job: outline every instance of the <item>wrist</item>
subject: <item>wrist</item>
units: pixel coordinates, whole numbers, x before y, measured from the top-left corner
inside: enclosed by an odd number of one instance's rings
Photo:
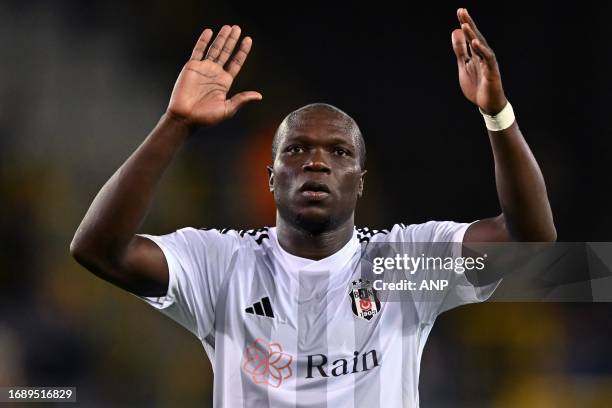
[[[502,92],[501,96],[495,98],[491,98],[487,106],[480,108],[482,113],[492,116],[495,116],[500,113],[503,109],[508,103],[508,100]]]
[[[479,107],[479,111],[483,116],[487,129],[491,131],[501,131],[506,129],[510,127],[515,121],[515,115],[511,104],[506,100],[505,106],[494,115],[489,114]]]
[[[162,116],[160,121],[165,123],[171,126],[179,128],[180,131],[185,133],[190,136],[195,131],[197,127],[191,123],[183,116],[177,114],[168,109]]]

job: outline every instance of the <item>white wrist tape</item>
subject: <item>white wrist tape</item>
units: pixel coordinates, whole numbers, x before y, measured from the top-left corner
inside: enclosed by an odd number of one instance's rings
[[[508,128],[515,122],[515,117],[513,109],[511,104],[507,102],[506,106],[497,114],[493,116],[489,115],[484,112],[479,108],[480,113],[483,115],[487,129],[493,131],[500,131]]]

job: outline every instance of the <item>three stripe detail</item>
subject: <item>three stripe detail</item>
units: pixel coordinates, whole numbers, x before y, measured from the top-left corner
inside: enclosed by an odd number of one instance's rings
[[[268,296],[261,298],[261,301],[255,302],[252,306],[245,308],[245,313],[252,314],[274,318],[274,314]]]

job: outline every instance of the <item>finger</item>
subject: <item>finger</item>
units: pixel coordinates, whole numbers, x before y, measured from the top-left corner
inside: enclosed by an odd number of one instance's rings
[[[472,57],[476,54],[482,58],[484,58],[484,56],[475,51],[472,45],[473,41],[477,39],[479,40],[480,44],[484,43],[478,39],[475,33],[471,27],[467,23],[463,23],[465,24],[462,24],[462,29],[465,36],[467,40],[468,48]]]
[[[496,63],[496,58],[494,52],[488,47],[481,43],[479,39],[474,39],[471,44],[473,49],[477,52],[478,55],[482,56],[482,59],[485,63],[489,69],[495,69]]]
[[[475,52],[478,56],[484,59],[486,58],[485,52],[481,51],[486,49],[486,55],[493,55],[493,52],[489,46],[479,38],[476,35],[472,29],[468,24],[462,24],[462,28],[465,34],[468,39],[468,43],[470,46],[470,50]],[[477,48],[474,47],[475,41],[481,46]]]
[[[227,25],[224,25],[219,32],[217,36],[209,48],[207,53],[205,59],[214,61],[218,58],[224,45],[231,30],[231,27]]]
[[[451,35],[451,38],[453,49],[457,58],[457,62],[461,65],[465,64],[470,58],[468,51],[468,47],[466,41],[465,35],[461,29],[454,29]]]
[[[253,91],[245,91],[247,92],[242,92],[235,95],[230,99],[226,103],[228,115],[231,117],[245,104],[252,101],[257,101],[262,99],[262,95],[260,93]]]
[[[239,49],[233,57],[229,61],[227,69],[228,73],[234,77],[237,75],[245,61],[251,49],[252,45],[252,41],[251,37],[245,37],[242,41]]]
[[[462,8],[458,10],[458,16],[461,23],[465,23],[469,25],[474,33],[476,38],[478,38],[483,44],[488,46],[488,43],[482,34],[477,27],[474,21],[467,10],[468,9]]]
[[[471,44],[471,41],[477,38],[475,33],[468,23],[464,23],[462,25],[461,23],[461,28],[468,43],[469,44]]]
[[[233,52],[236,44],[240,37],[241,31],[240,27],[236,25],[233,25],[227,40],[221,50],[221,52],[217,60],[220,65],[224,65]]]
[[[203,58],[204,52],[213,34],[212,30],[207,28],[201,34],[192,52],[190,59],[199,61]]]

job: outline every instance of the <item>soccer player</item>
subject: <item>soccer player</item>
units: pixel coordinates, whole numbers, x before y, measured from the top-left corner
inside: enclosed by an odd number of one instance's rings
[[[155,187],[174,156],[196,128],[213,126],[233,116],[246,103],[263,99],[258,92],[241,92],[228,99],[231,84],[246,60],[253,41],[248,36],[240,40],[241,30],[238,26],[223,26],[214,39],[211,29],[204,30],[177,80],[167,110],[153,131],[100,190],[80,225],[70,246],[76,260],[99,277],[135,294],[188,329],[201,340],[214,369],[214,407],[364,406],[418,406],[418,381],[421,353],[437,315],[455,306],[487,299],[499,282],[481,285],[469,281],[465,274],[451,273],[446,293],[436,302],[386,302],[380,299],[359,266],[363,244],[391,242],[412,243],[451,243],[509,241],[553,241],[557,237],[542,175],[520,131],[504,93],[495,55],[465,8],[457,11],[460,27],[452,32],[452,45],[457,58],[460,85],[465,97],[479,108],[484,116],[495,161],[496,183],[502,214],[470,223],[432,221],[422,224],[395,224],[388,230],[355,229],[354,218],[356,203],[364,189],[365,144],[355,120],[340,110],[327,104],[312,104],[290,113],[279,126],[273,142],[273,164],[268,167],[270,188],[277,206],[276,226],[246,231],[184,228],[164,236],[137,235],[152,198]]]

